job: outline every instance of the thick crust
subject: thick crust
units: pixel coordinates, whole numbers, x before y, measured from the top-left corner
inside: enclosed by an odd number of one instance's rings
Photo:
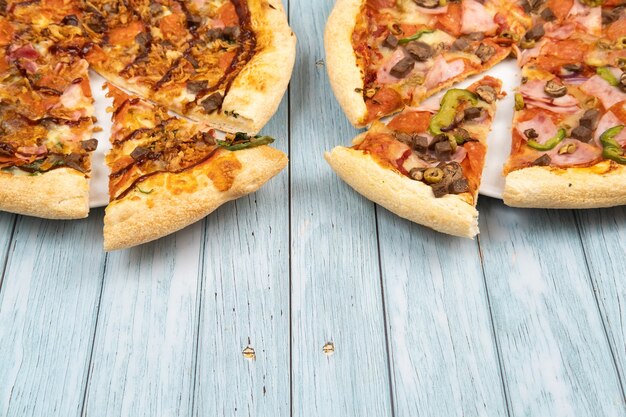
[[[81,173],[69,168],[60,168],[42,174],[33,176],[25,175],[16,175],[0,172],[0,210],[26,215],[50,219],[78,219],[87,217],[89,209],[88,179]]]
[[[255,134],[267,123],[276,111],[286,90],[290,80],[296,56],[296,36],[290,29],[284,9],[280,0],[271,0],[267,1],[248,1],[253,29],[257,37],[257,47],[259,51],[237,76],[224,100],[221,113],[210,115],[207,120],[216,127],[228,131],[242,131]],[[202,119],[200,114],[190,113],[192,118]],[[226,116],[225,114],[236,114],[237,117]]]
[[[412,180],[392,170],[384,168],[373,159],[369,154],[351,148],[337,147],[330,152],[325,154],[326,159],[333,169],[340,177],[358,192],[371,200],[402,217],[441,232],[462,237],[472,238],[478,234],[478,213],[475,207],[465,201],[460,195],[447,195],[441,198],[435,198],[430,187],[420,182]]]
[[[334,94],[349,120],[355,127],[364,127],[363,122],[367,115],[367,108],[362,93],[358,93],[357,89],[363,89],[364,83],[362,71],[358,64],[351,40],[353,31],[363,2],[362,0],[337,0],[333,10],[328,19],[325,30],[325,37],[326,65],[330,81]]]
[[[608,207],[626,204],[626,167],[610,162],[603,162],[591,168],[578,168],[560,169],[545,167],[532,167],[513,171],[506,176],[505,188],[503,197],[505,204],[514,207],[575,209]]]
[[[122,199],[114,201],[107,207],[104,222],[104,246],[107,251],[122,249],[151,241],[175,232],[201,219],[216,209],[222,204],[258,190],[261,186],[285,167],[287,163],[286,154],[267,146],[262,146],[235,152],[236,159],[242,166],[234,173],[234,179],[229,189],[221,192],[209,177],[215,170],[216,159],[212,159],[188,171],[178,174],[168,173],[154,176],[141,183],[142,192],[137,190],[131,192]]]

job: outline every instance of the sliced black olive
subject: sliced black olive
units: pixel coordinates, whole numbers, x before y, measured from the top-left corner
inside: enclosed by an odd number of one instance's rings
[[[219,92],[215,92],[209,96],[200,103],[204,109],[207,113],[211,113],[219,109],[223,102],[223,96]]]
[[[418,6],[426,8],[436,8],[440,6],[440,1],[438,0],[413,0]]]
[[[473,140],[467,130],[462,128],[456,128],[452,133],[452,135],[457,144],[457,145],[461,145],[466,142],[471,141]]]
[[[452,146],[449,141],[445,142],[440,142],[436,143],[435,148],[435,154],[438,159],[443,161],[447,161],[451,158],[452,150]]]
[[[549,96],[555,98],[562,97],[566,95],[568,90],[566,86],[557,82],[553,80],[549,80],[546,84],[544,88],[544,92]]]
[[[551,9],[547,7],[540,13],[541,18],[547,22],[551,22],[555,20],[556,20],[556,16],[552,10],[553,9]]]
[[[16,150],[11,144],[4,142],[0,142],[0,155],[8,156],[12,156],[15,154]]]
[[[533,166],[549,166],[551,162],[551,159],[549,155],[545,154],[538,158],[534,161],[532,163]]]
[[[626,72],[625,72],[621,74],[619,81],[619,86],[621,90],[626,91]]]
[[[579,126],[574,129],[573,129],[571,133],[571,137],[575,139],[585,143],[589,142],[592,138],[592,130],[584,126]]]
[[[433,56],[434,52],[432,47],[428,44],[423,42],[417,41],[412,41],[406,45],[406,49],[413,58],[417,61],[422,62],[427,60]]]
[[[414,168],[409,171],[409,176],[413,179],[417,181],[421,181],[424,177],[424,170],[420,168]]]
[[[457,39],[452,43],[451,50],[454,51],[467,51],[470,45],[470,42],[464,37],[462,37]]]
[[[452,194],[459,194],[467,192],[471,191],[470,190],[468,181],[464,178],[463,178],[453,181],[450,185],[448,191]]]
[[[539,136],[535,129],[531,128],[530,129],[526,129],[524,132],[524,135],[529,139],[535,139]]]
[[[493,103],[497,98],[497,94],[494,88],[490,86],[486,85],[482,85],[476,88],[476,94],[484,101],[488,103]]]
[[[390,71],[391,75],[396,78],[404,78],[413,70],[415,63],[413,59],[409,57],[405,57],[393,66],[393,67]]]
[[[583,69],[583,65],[580,63],[574,63],[576,64],[569,63],[571,64],[566,64],[562,66],[560,70],[560,74],[563,76],[568,76],[574,74],[580,73]]]
[[[543,25],[544,24],[537,24],[534,26],[529,30],[528,30],[524,36],[524,39],[528,41],[535,41],[535,42],[539,40],[545,35],[545,31]]]
[[[484,63],[488,61],[495,55],[496,51],[495,47],[481,43],[477,49],[475,53],[475,55],[479,57],[482,63]]]
[[[98,141],[97,139],[93,138],[87,140],[81,141],[81,148],[86,151],[89,152],[95,151],[97,149]]]
[[[472,120],[477,118],[481,116],[482,112],[482,109],[478,107],[469,107],[464,110],[464,118],[467,120]]]
[[[426,153],[428,150],[428,138],[421,136],[417,135],[419,136],[415,136],[414,141],[414,149],[418,152],[422,153]]]
[[[580,126],[582,126],[592,131],[596,129],[599,120],[600,112],[596,109],[589,109],[583,115],[579,122]]]
[[[190,93],[195,95],[204,89],[208,88],[208,81],[206,80],[188,80],[186,84],[187,89]]]
[[[383,47],[384,46],[391,49],[395,49],[398,45],[399,41],[397,37],[392,34],[389,34],[386,38],[383,43]]]

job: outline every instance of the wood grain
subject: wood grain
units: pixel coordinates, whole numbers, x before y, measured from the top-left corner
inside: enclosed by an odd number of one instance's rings
[[[626,209],[622,207],[599,210],[578,211],[576,216],[582,233],[582,241],[590,269],[592,281],[612,349],[620,373],[623,392],[626,379],[626,283],[624,279],[626,275],[626,263],[623,255],[626,251],[626,242],[623,238],[626,234]]]
[[[93,238],[101,232],[102,215],[99,210],[88,219],[77,221],[50,221],[19,216],[14,237],[13,246],[0,297],[0,395],[0,416],[7,417],[53,416],[66,417],[79,417],[81,409],[101,287],[104,258],[101,239]]]
[[[198,302],[198,288],[203,230],[203,222],[199,222],[169,237],[128,250],[110,253],[107,260],[103,290],[84,409],[84,415],[88,417],[113,416],[191,416],[193,395]]]
[[[295,17],[292,25],[299,38],[298,59],[291,89],[291,257],[292,277],[291,308],[292,376],[293,414],[300,417],[315,416],[373,416],[382,417],[391,415],[391,408],[377,248],[375,215],[372,203],[361,197],[336,177],[322,157],[324,151],[340,144],[349,144],[356,131],[350,127],[332,95],[323,63],[322,35],[326,19],[334,2],[327,0],[313,2],[299,1],[291,3],[291,15]],[[334,342],[334,355],[325,356],[321,348],[328,342]]]
[[[480,240],[497,339],[501,350],[506,388],[509,396],[511,416],[593,417],[597,416],[612,417],[623,416],[626,411],[618,379],[591,286],[578,231],[571,211],[523,210],[505,207],[500,201],[484,199],[480,205],[482,222]]]
[[[1,292],[4,271],[10,252],[10,245],[13,235],[16,219],[17,216],[6,212],[0,212],[0,290]]]
[[[289,170],[285,169],[256,193],[227,204],[207,218],[202,289],[202,300],[198,352],[195,416],[266,416],[287,417],[290,412],[289,383],[289,223]],[[286,95],[280,109],[262,133],[278,138],[273,146],[288,153],[288,101]],[[241,353],[248,345],[255,350],[256,360],[246,360]]]
[[[395,411],[395,416],[505,416],[507,412],[501,377],[478,247],[475,241],[443,235],[400,218],[384,209],[378,208],[378,217],[383,281],[384,285]]]

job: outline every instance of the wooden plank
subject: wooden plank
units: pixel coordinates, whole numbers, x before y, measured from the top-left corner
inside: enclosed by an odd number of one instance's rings
[[[0,369],[0,416],[7,417],[50,416],[79,417],[82,404],[101,288],[104,257],[102,250],[102,211],[92,212],[90,219],[64,222],[19,217],[9,262],[0,298]]]
[[[396,417],[421,415],[432,417],[467,416],[507,416],[507,411],[501,377],[478,247],[474,241],[452,237],[435,232],[398,217],[384,209],[378,209],[378,216],[382,269],[390,350],[395,412]]]
[[[197,320],[198,277],[200,272],[201,250],[204,225],[201,221],[169,237],[124,251],[109,253],[108,258],[85,404],[85,417],[107,416],[191,416]]]
[[[222,207],[207,219],[207,231],[199,338],[196,393],[196,416],[265,416],[286,417],[290,414],[289,381],[289,176],[286,169],[256,193],[242,198]],[[288,153],[288,101],[286,95],[280,109],[262,133],[278,138],[273,146]],[[249,345],[255,350],[256,360],[245,360],[241,352]]]
[[[500,201],[484,199],[480,205],[482,223],[480,240],[484,261],[486,278],[504,370],[512,417],[533,416],[576,417],[622,417],[626,411],[615,367],[592,290],[578,231],[571,211],[524,210],[505,207]]]
[[[578,211],[576,216],[581,228],[582,240],[591,274],[592,281],[608,336],[621,378],[623,390],[626,379],[626,310],[621,306],[626,306],[626,263],[623,256],[626,251],[626,244],[624,237],[626,230],[626,225],[623,220],[626,216],[626,208],[621,207],[611,209]]]
[[[9,255],[9,250],[12,239],[17,216],[10,213],[0,212],[0,291],[2,284],[4,271]]]
[[[373,416],[382,417],[391,415],[391,405],[378,259],[374,205],[357,194],[336,176],[322,158],[323,152],[341,144],[349,144],[356,131],[350,127],[333,96],[322,61],[324,54],[322,43],[324,25],[334,0],[292,2],[291,16],[301,17],[293,20],[293,29],[299,35],[298,58],[291,88],[291,227],[292,307],[291,330],[293,414],[300,417],[315,416]],[[334,342],[334,354],[326,357],[321,351],[327,342]]]

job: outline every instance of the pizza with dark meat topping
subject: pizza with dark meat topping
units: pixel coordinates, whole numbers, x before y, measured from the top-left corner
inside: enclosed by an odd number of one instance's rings
[[[275,112],[286,89],[294,63],[296,38],[289,28],[280,0],[248,1],[244,0],[193,1],[167,0],[157,2],[145,0],[132,2],[122,1],[97,0],[82,3],[83,27],[93,43],[86,56],[93,68],[114,83],[197,121],[203,121],[223,130],[256,133]]]
[[[155,105],[136,96],[129,95],[109,84],[109,96],[113,98],[112,117],[113,122],[111,142],[112,148],[106,159],[111,172],[109,186],[110,204],[106,207],[104,234],[105,250],[114,250],[132,246],[150,241],[172,233],[204,217],[224,203],[255,191],[287,165],[287,158],[285,154],[268,146],[274,140],[266,136],[250,136],[244,133],[228,134],[224,140],[217,139],[215,131],[206,125],[194,123],[171,115],[163,106]]]

